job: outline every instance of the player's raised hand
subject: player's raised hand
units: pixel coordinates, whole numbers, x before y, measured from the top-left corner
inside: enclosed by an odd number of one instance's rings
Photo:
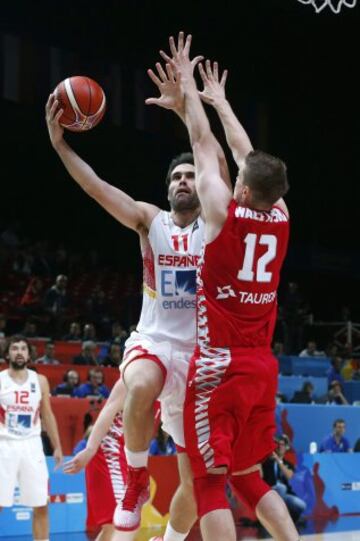
[[[63,112],[63,109],[59,108],[60,106],[59,102],[56,98],[54,94],[50,94],[47,102],[45,107],[46,119],[48,129],[51,142],[54,147],[62,140],[63,136],[64,128],[60,125],[59,120]]]
[[[157,98],[154,97],[146,99],[145,103],[149,105],[154,104],[164,108],[173,110],[180,113],[184,107],[184,95],[181,86],[181,75],[180,73],[175,77],[174,71],[170,63],[166,63],[166,72],[158,61],[156,64],[158,75],[151,69],[147,70],[148,75],[157,87],[161,95]]]
[[[201,62],[198,67],[199,71],[204,87],[202,91],[199,94],[202,100],[207,103],[213,105],[220,101],[225,100],[225,84],[227,79],[228,71],[224,70],[219,81],[219,68],[217,62],[213,62],[213,67],[209,59],[205,61],[205,69]]]
[[[182,78],[192,78],[193,72],[195,67],[204,57],[199,55],[190,60],[189,58],[192,39],[191,33],[185,37],[184,32],[179,32],[177,45],[173,36],[170,36],[169,41],[170,50],[172,57],[171,57],[162,50],[160,50],[160,54],[166,62],[170,64],[175,72],[175,76],[178,76],[178,72],[181,72]]]
[[[94,453],[89,449],[85,449],[76,454],[71,460],[65,463],[63,469],[64,473],[71,474],[75,474],[81,471],[87,465],[94,455]]]

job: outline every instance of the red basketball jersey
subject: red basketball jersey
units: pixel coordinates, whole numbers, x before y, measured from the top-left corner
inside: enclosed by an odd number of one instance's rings
[[[275,206],[269,211],[259,211],[240,206],[233,199],[229,206],[227,219],[220,233],[215,240],[205,246],[201,264],[198,270],[198,345],[208,345],[214,347],[251,347],[270,346],[277,315],[277,292],[281,268],[287,249],[289,233],[289,219],[281,209]]]

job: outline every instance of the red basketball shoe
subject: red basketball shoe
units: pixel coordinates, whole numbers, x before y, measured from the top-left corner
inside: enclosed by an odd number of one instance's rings
[[[128,465],[127,484],[125,494],[123,499],[116,507],[114,515],[114,525],[117,530],[130,531],[136,530],[140,525],[142,507],[150,499],[150,487],[148,470],[144,467],[140,468],[133,468]]]

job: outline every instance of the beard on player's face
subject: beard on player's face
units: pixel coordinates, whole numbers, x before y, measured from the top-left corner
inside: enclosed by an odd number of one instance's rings
[[[196,192],[190,194],[172,195],[169,194],[169,201],[171,209],[178,212],[192,210],[194,210],[200,207],[200,202],[196,193]]]
[[[9,359],[9,364],[12,369],[17,371],[25,369],[28,362],[28,361],[29,360],[22,356],[17,356],[13,359]]]

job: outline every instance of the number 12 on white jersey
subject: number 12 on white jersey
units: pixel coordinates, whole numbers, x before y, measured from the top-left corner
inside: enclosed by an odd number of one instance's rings
[[[238,271],[237,279],[245,281],[255,281],[264,283],[266,282],[270,282],[272,278],[272,273],[267,271],[266,270],[266,266],[276,257],[277,241],[277,237],[274,235],[268,235],[264,234],[259,236],[253,233],[248,233],[245,238],[244,241],[246,245],[244,260],[242,269]],[[257,243],[268,247],[267,251],[259,258],[256,264],[256,276],[255,278],[254,265],[255,250]]]

